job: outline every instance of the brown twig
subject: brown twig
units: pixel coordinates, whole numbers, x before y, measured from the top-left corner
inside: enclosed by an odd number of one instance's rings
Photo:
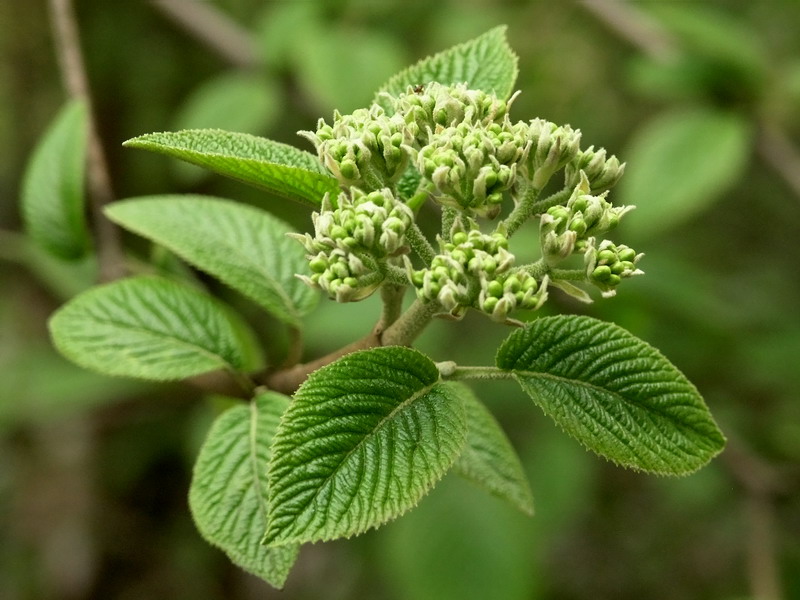
[[[257,54],[248,31],[241,27],[215,8],[211,3],[194,0],[153,0],[153,5],[174,22],[214,51],[234,66],[245,68],[251,67],[257,64]]]
[[[125,273],[120,233],[117,227],[103,215],[103,207],[114,199],[106,158],[93,116],[91,97],[81,49],[78,28],[73,7],[72,0],[50,0],[50,15],[57,55],[64,87],[70,97],[84,102],[89,112],[87,171],[90,204],[98,247],[99,277],[101,281],[109,281],[123,277]]]

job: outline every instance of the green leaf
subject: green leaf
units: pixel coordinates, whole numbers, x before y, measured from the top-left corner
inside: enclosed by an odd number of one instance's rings
[[[303,246],[285,235],[293,230],[288,225],[262,210],[222,199],[198,196],[165,195],[133,199],[115,203],[105,209],[111,220],[169,249],[190,263],[218,278],[254,301],[282,321],[299,327],[301,318],[313,308],[319,296],[294,275],[308,270]]]
[[[81,258],[87,253],[90,244],[84,212],[84,180],[87,140],[88,140],[87,109],[83,102],[73,101],[64,106],[44,134],[32,155],[23,178],[21,195],[22,213],[27,232],[43,248],[55,256],[70,260]]]
[[[467,422],[467,434],[465,446],[453,468],[460,474],[485,488],[494,495],[504,499],[524,513],[533,515],[533,500],[531,490],[518,456],[502,429],[491,413],[467,386],[456,384],[461,398],[464,403]]]
[[[452,384],[440,382],[438,369],[431,360],[417,351],[402,347],[383,347],[351,354],[313,373],[297,392],[276,433],[269,470],[270,512],[265,542],[271,544],[320,541],[360,534],[404,513],[415,505],[452,465],[464,444],[466,433],[465,413],[459,389]]]
[[[270,447],[281,417],[290,403],[288,397],[272,392],[266,392],[253,399],[249,406],[237,406],[226,411],[216,419],[201,449],[194,469],[189,495],[189,506],[198,529],[207,541],[223,550],[235,564],[264,579],[275,587],[282,587],[299,551],[299,545],[289,545],[270,549],[260,543],[267,524],[267,492],[266,469],[270,456]]]
[[[381,87],[374,101],[383,104],[380,94],[385,92],[395,96],[405,93],[408,87],[435,81],[447,85],[466,83],[471,88],[495,93],[498,97],[507,98],[511,95],[518,72],[517,57],[508,44],[506,36],[506,26],[498,26],[476,38],[426,58],[397,74]]]
[[[629,158],[626,173],[619,185],[620,203],[638,206],[636,210],[626,217],[625,224],[631,237],[635,239],[646,239],[656,234],[667,231],[699,214],[710,206],[727,190],[737,183],[746,166],[750,143],[750,131],[747,123],[739,116],[708,109],[677,110],[660,116],[639,131],[624,154]]]
[[[497,367],[511,371],[525,392],[568,433],[595,452],[621,465],[654,473],[668,475],[687,474],[701,467],[722,450],[725,441],[696,388],[657,350],[618,326],[583,316],[557,316],[539,319],[508,337],[497,353]]]
[[[230,131],[238,131],[259,134],[265,133],[278,117],[281,105],[279,89],[273,79],[260,73],[233,71],[216,76],[202,83],[189,94],[178,111],[172,126],[176,130],[215,128]],[[188,183],[196,183],[209,172],[189,164],[181,162],[176,164],[176,174]]]
[[[135,277],[92,288],[71,300],[53,315],[49,324],[55,346],[65,356],[80,366],[106,374],[156,380],[177,380],[214,370],[223,369],[234,372],[247,364],[246,343],[238,332],[241,325],[233,322],[230,313],[208,296],[167,280],[151,277]]]
[[[126,141],[123,145],[127,147],[140,148],[180,159],[290,199],[317,207],[325,193],[338,194],[338,183],[324,168],[314,155],[291,146],[248,134],[211,129],[199,129],[148,134]]]

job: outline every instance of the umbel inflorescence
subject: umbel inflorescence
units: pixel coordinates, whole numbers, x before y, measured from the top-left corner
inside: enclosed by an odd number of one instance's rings
[[[580,131],[541,119],[512,122],[508,113],[515,96],[506,102],[492,94],[461,85],[449,86],[432,83],[412,88],[400,96],[383,95],[381,102],[346,115],[335,111],[332,125],[321,119],[315,132],[300,132],[312,141],[322,162],[340,181],[341,193],[324,197],[320,212],[313,215],[314,235],[297,236],[306,248],[312,275],[302,275],[303,280],[341,302],[361,300],[374,292],[384,282],[415,287],[418,298],[438,304],[456,318],[472,307],[503,323],[517,309],[535,310],[546,301],[549,287],[557,287],[583,300],[590,298],[576,283],[592,284],[611,297],[622,279],[643,273],[636,266],[642,254],[604,238],[633,207],[614,207],[606,197],[623,174],[624,165],[601,149],[580,149]],[[540,260],[518,265],[508,240],[528,219],[539,219]],[[428,198],[439,206],[442,221],[435,248],[422,234],[415,216]],[[559,171],[563,171],[564,186],[543,199],[541,194]]]

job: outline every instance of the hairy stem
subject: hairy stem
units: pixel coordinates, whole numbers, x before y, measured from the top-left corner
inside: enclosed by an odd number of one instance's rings
[[[402,311],[402,302],[406,289],[405,285],[384,284],[380,289],[382,301],[382,313],[376,329],[380,329],[379,333],[397,321]]]
[[[425,264],[429,265],[432,261],[436,254],[436,253],[433,247],[422,232],[417,223],[414,223],[406,232],[406,238],[413,249]]]
[[[568,188],[564,188],[558,191],[545,198],[534,203],[533,208],[533,214],[540,214],[546,211],[551,207],[562,204],[568,199],[572,192],[572,190]]]
[[[509,237],[525,223],[535,212],[534,207],[540,191],[532,186],[524,192],[523,197],[508,216],[501,224],[504,225]]]
[[[445,206],[442,210],[442,227],[441,232],[442,238],[449,241],[451,235],[451,231],[460,212],[454,207]]]
[[[477,379],[486,380],[509,379],[514,375],[511,372],[502,370],[496,367],[490,366],[460,366],[451,362],[446,362],[442,363],[436,363],[443,377],[448,380],[454,380]]]

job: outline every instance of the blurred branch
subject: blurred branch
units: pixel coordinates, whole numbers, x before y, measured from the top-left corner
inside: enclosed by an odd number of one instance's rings
[[[613,32],[630,43],[651,58],[660,62],[669,62],[675,55],[679,49],[676,42],[665,28],[638,8],[623,0],[581,0],[582,6],[610,28]],[[789,186],[796,195],[800,198],[800,152],[785,133],[774,124],[762,122],[760,124],[761,131],[756,147],[758,154]]]
[[[103,207],[114,199],[113,192],[106,159],[93,114],[91,98],[72,0],[50,0],[49,5],[56,52],[64,87],[70,97],[84,102],[88,110],[89,118],[87,172],[90,203],[98,246],[99,276],[101,281],[108,281],[120,278],[125,275],[123,256],[119,229],[103,215]]]
[[[676,44],[671,35],[653,19],[637,7],[628,4],[623,0],[581,0],[581,4],[587,10],[604,23],[615,33],[629,42],[650,57],[661,62],[669,62],[676,56],[677,52]]]
[[[742,443],[729,438],[728,447],[722,458],[730,473],[744,491],[745,499],[744,510],[748,528],[746,545],[749,581],[753,598],[760,600],[781,600],[782,596],[778,562],[778,550],[775,537],[775,514],[774,501],[776,495],[786,492],[785,480],[776,468],[751,452]]]
[[[210,3],[196,0],[151,0],[155,7],[181,27],[236,67],[253,67],[257,62],[257,55],[249,32],[234,22]]]
[[[757,148],[760,155],[774,170],[778,172],[799,198],[800,196],[800,152],[784,132],[771,124],[762,124],[757,143]]]

